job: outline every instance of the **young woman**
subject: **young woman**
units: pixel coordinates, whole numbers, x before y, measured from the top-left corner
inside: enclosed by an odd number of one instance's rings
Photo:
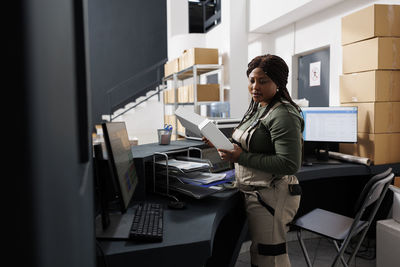
[[[252,243],[250,250],[252,266],[262,267],[267,266],[291,266],[287,253],[286,236],[288,229],[288,223],[292,221],[299,206],[301,190],[295,175],[301,164],[303,119],[300,114],[300,109],[292,100],[286,87],[289,70],[287,64],[278,56],[268,54],[254,58],[248,65],[247,75],[249,81],[248,90],[252,98],[249,107],[242,120],[233,133],[234,150],[218,150],[222,159],[235,163],[235,185],[244,195],[246,209]],[[204,139],[206,143],[212,145],[208,140]]]

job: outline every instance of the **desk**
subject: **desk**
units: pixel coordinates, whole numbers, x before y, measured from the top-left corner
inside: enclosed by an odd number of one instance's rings
[[[163,242],[157,243],[143,243],[132,241],[101,241],[100,244],[105,254],[109,266],[157,266],[170,267],[205,266],[208,261],[208,266],[227,266],[231,262],[235,263],[241,245],[240,238],[241,230],[245,221],[244,213],[240,215],[240,207],[243,205],[240,197],[236,190],[232,190],[219,193],[206,199],[200,200],[196,200],[184,199],[187,207],[183,210],[170,210],[164,204],[164,229]],[[150,195],[147,200],[166,204],[168,200],[154,195]],[[228,242],[222,242],[228,238]]]
[[[371,166],[349,163],[343,163],[341,164],[314,164],[311,166],[302,166],[296,175],[303,190],[303,194],[301,199],[300,206],[295,218],[305,214],[315,208],[321,208],[342,214],[350,217],[354,215],[353,205],[348,203],[356,203],[357,200],[364,186],[371,177],[386,170],[391,167],[396,175],[400,175],[400,163]],[[389,191],[385,197],[376,216],[376,220],[381,219],[385,219],[390,210],[392,202],[392,195]],[[369,232],[371,235],[376,230],[374,225]]]
[[[242,242],[246,237],[245,222],[241,207],[242,201],[237,191],[229,191],[219,193],[207,199],[199,200],[183,198],[187,205],[187,210],[170,210],[166,208],[164,215],[164,240],[160,243],[139,243],[131,241],[101,241],[100,243],[109,266],[169,266],[173,267],[186,266],[234,266]],[[342,205],[348,208],[349,204],[335,201],[331,199],[348,200],[342,196],[349,194],[350,198],[358,196],[359,192],[353,192],[354,188],[367,181],[370,176],[385,170],[391,166],[396,174],[400,174],[400,163],[368,167],[361,165],[349,163],[345,163],[337,165],[315,164],[308,167],[302,167],[297,175],[304,192],[298,214],[302,214],[316,205],[320,207],[326,204],[321,199],[327,200],[328,206],[332,203]],[[201,147],[203,142],[186,140],[184,141],[174,141],[168,146],[162,146],[154,144],[132,147],[133,154],[138,173],[143,185],[144,179],[151,179],[146,176],[145,165],[152,160],[153,152],[163,152],[173,149],[184,149],[192,146]],[[162,203],[166,203],[170,200],[151,194],[147,194],[145,200]],[[328,191],[314,189],[320,187],[326,189],[328,185]],[[101,258],[98,263],[101,265]]]
[[[184,267],[209,266],[233,266],[240,250],[242,233],[245,217],[241,197],[237,190],[224,191],[202,200],[198,200],[183,196],[178,197],[186,203],[186,209],[180,210],[169,210],[166,205],[170,199],[151,193],[151,187],[146,189],[146,182],[152,179],[151,166],[154,152],[164,152],[204,146],[203,141],[182,140],[178,141],[172,141],[170,145],[149,144],[131,147],[139,180],[137,189],[141,194],[135,194],[134,200],[144,200],[164,204],[164,227],[163,242],[157,243],[142,243],[131,241],[99,241],[109,266],[158,266]],[[98,264],[102,266],[102,259],[98,258]],[[127,212],[133,212],[131,208]]]
[[[389,164],[372,166],[368,166],[357,164],[352,163],[332,164],[314,164],[311,166],[302,166],[296,175],[300,182],[321,179],[336,177],[366,176],[370,175],[374,175],[384,171],[388,169],[389,167],[393,168],[393,172],[398,175],[400,172],[400,163]]]

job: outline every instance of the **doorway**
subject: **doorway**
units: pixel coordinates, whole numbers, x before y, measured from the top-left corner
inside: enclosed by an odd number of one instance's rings
[[[329,77],[330,69],[330,48],[328,48],[314,52],[304,55],[298,57],[298,98],[300,99],[304,98],[308,100],[310,107],[329,107]]]

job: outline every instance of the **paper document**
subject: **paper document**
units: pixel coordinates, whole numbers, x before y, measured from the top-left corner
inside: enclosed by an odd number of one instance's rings
[[[169,159],[168,162],[168,167],[174,168],[180,171],[184,171],[184,172],[188,171],[192,171],[202,169],[210,168],[211,166],[207,163],[195,162],[189,161],[185,161],[173,159]],[[166,160],[161,160],[163,161],[157,161],[156,164],[166,166],[167,163]]]
[[[234,148],[232,143],[229,140],[217,127],[212,121],[197,114],[192,111],[182,108],[184,107],[179,107],[175,112],[175,114],[181,123],[183,127],[187,129],[196,134],[204,136],[218,149],[222,149],[231,150]]]
[[[225,173],[220,174],[196,171],[195,172],[185,173],[186,174],[176,173],[170,173],[169,175],[182,181],[187,183],[198,184],[209,184],[218,181],[223,180],[227,177]]]

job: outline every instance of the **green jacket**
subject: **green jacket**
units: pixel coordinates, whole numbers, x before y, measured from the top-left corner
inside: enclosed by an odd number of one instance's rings
[[[252,137],[250,143],[250,147],[249,151],[243,151],[238,159],[238,163],[243,166],[258,169],[272,174],[281,175],[288,175],[295,174],[301,166],[302,150],[302,132],[304,127],[304,123],[303,119],[299,113],[291,104],[283,103],[277,107],[263,120],[259,124]],[[246,129],[256,120],[261,116],[266,107],[259,107],[257,111],[252,118],[239,127],[241,129]]]

